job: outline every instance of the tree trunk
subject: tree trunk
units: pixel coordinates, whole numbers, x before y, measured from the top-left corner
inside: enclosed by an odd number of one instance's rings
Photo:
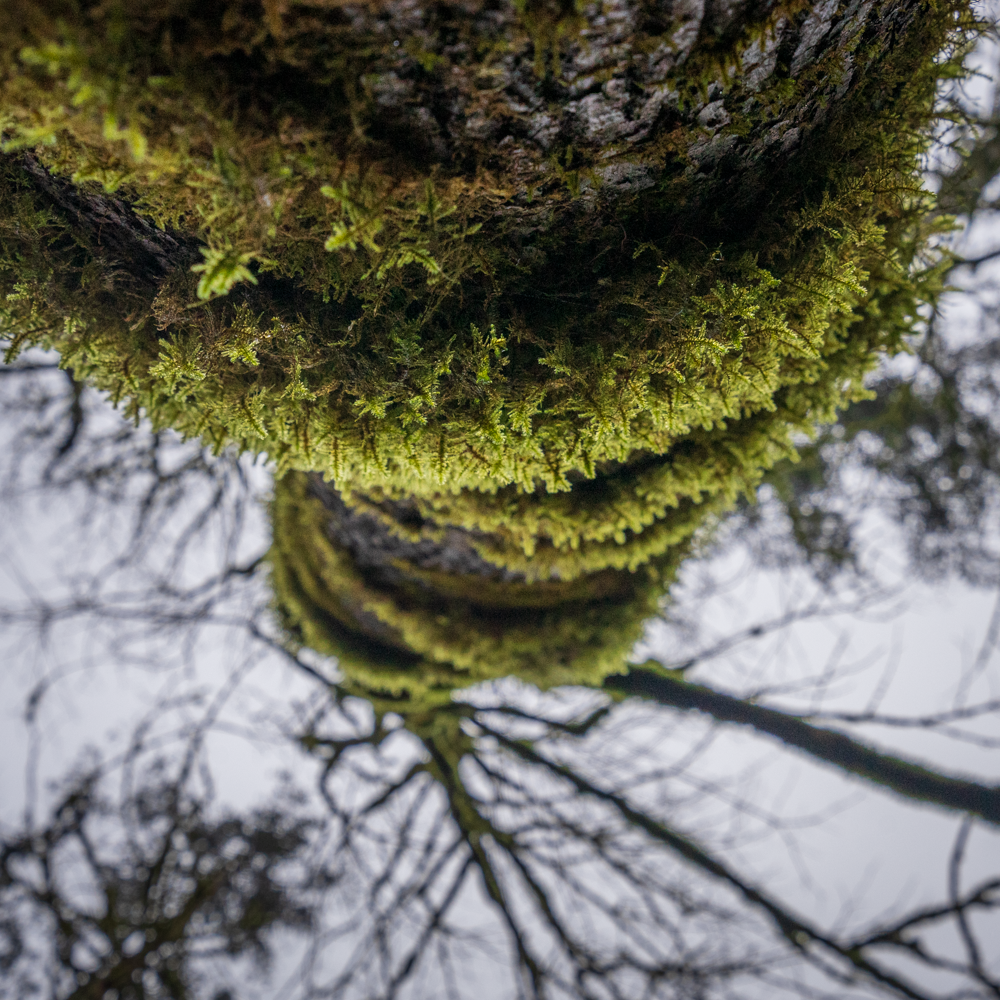
[[[302,641],[352,659],[367,691],[393,698],[439,697],[456,685],[515,672],[539,684],[598,683],[621,662],[708,514],[725,508],[806,431],[856,394],[878,351],[897,348],[928,291],[904,265],[922,247],[925,206],[913,191],[938,76],[969,31],[967,8],[909,0],[754,3],[723,0],[413,4],[399,0],[366,5],[264,3],[256,14],[181,0],[156,13],[109,13],[109,5],[15,2],[0,53],[0,96],[5,106],[0,263],[14,348],[33,341],[60,349],[67,364],[161,426],[272,456],[286,477],[277,487],[273,578],[287,625]]]

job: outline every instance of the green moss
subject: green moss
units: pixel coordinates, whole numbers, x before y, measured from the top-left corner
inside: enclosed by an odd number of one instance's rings
[[[567,490],[575,476],[644,451],[664,455],[680,439],[768,409],[783,385],[816,383],[828,358],[850,342],[857,308],[871,302],[872,279],[888,281],[909,298],[909,314],[886,324],[868,349],[897,349],[921,296],[908,271],[907,243],[924,212],[916,170],[939,68],[931,57],[965,32],[952,6],[932,11],[879,59],[878,74],[856,89],[793,164],[775,171],[767,212],[747,211],[739,191],[699,209],[696,190],[678,174],[648,193],[611,205],[583,203],[553,177],[530,212],[499,176],[435,169],[428,174],[401,150],[360,147],[348,138],[373,107],[363,66],[378,65],[387,42],[354,38],[336,19],[276,29],[180,4],[162,15],[131,15],[115,5],[85,10],[19,2],[3,58],[1,130],[7,150],[32,147],[48,168],[129,196],[156,222],[198,233],[203,256],[154,287],[122,288],[121,267],[94,247],[50,256],[47,268],[32,270],[8,232],[5,269],[8,327],[59,349],[71,364],[161,425],[272,456],[281,468],[321,469],[346,487],[385,488],[428,495],[445,488]],[[706,39],[685,73],[698,77],[724,49],[731,62],[767,26],[750,21],[734,40]],[[755,100],[773,116],[794,105],[804,82],[777,81]],[[291,68],[327,96],[321,110],[289,95]],[[85,253],[92,277],[52,300],[53,282],[65,282]],[[280,109],[249,93],[265,83],[285,102]],[[691,130],[670,139],[682,157],[699,136]],[[34,240],[51,247],[51,230],[43,227]]]
[[[0,321],[12,333],[11,358],[27,343],[56,348],[76,374],[109,391],[128,413],[210,443],[268,455],[283,475],[274,506],[273,579],[287,626],[307,645],[339,656],[360,690],[426,701],[464,684],[512,673],[542,685],[598,682],[626,653],[701,524],[755,487],[763,471],[794,452],[793,441],[864,395],[863,379],[881,354],[901,350],[922,306],[940,292],[942,264],[928,248],[943,226],[920,182],[920,158],[930,140],[937,80],[955,71],[976,28],[966,3],[878,3],[867,22],[794,75],[788,65],[752,86],[742,68],[752,46],[808,8],[798,1],[739,16],[723,31],[706,30],[666,79],[678,110],[643,144],[574,145],[559,138],[548,150],[498,155],[484,139],[432,156],[385,109],[405,67],[419,101],[453,100],[492,114],[492,82],[514,58],[531,58],[538,94],[559,94],[562,53],[583,40],[584,13],[571,4],[527,3],[501,32],[469,9],[442,3],[433,9],[454,45],[420,33],[395,46],[371,6],[351,21],[336,4],[234,6],[217,0],[172,0],[151,12],[116,3],[12,1],[0,57]],[[355,510],[371,513],[391,536],[425,542],[459,530],[497,580],[396,565],[392,583],[373,575],[324,533],[322,505],[306,494],[302,470],[323,472]],[[25,150],[80,197],[119,197],[175,240],[167,262],[141,267],[40,188]],[[624,194],[601,181],[607,165],[656,168],[656,182]],[[633,51],[650,56],[674,44],[671,22],[638,28]],[[729,119],[717,134],[696,119],[710,92]],[[740,156],[698,159],[707,142],[744,142]],[[399,518],[396,502],[409,503],[417,517]]]
[[[406,702],[408,708],[448,701],[452,690],[495,678],[516,676],[542,688],[568,684],[598,684],[617,668],[641,634],[643,621],[656,611],[658,601],[688,549],[677,543],[665,554],[647,561],[639,573],[607,569],[565,582],[514,582],[476,575],[427,571],[397,558],[391,583],[360,567],[354,555],[331,539],[326,528],[330,513],[310,491],[306,475],[292,473],[278,482],[272,509],[274,541],[270,556],[272,583],[285,626],[303,645],[338,659],[350,689],[369,697]]]
[[[562,303],[528,323],[524,312],[504,318],[470,306],[475,289],[460,285],[441,293],[433,321],[392,310],[352,312],[297,296],[279,312],[285,288],[262,282],[260,288],[190,309],[193,275],[176,274],[154,293],[141,288],[107,291],[111,279],[94,260],[83,261],[69,234],[50,224],[29,237],[44,253],[36,271],[26,266],[23,227],[6,240],[6,324],[31,340],[57,347],[71,365],[161,425],[273,456],[282,468],[320,468],[346,486],[386,487],[423,495],[447,488],[489,489],[513,483],[523,489],[567,490],[574,472],[589,477],[602,462],[624,462],[637,452],[663,454],[694,431],[712,431],[747,415],[772,409],[774,396],[786,385],[819,383],[831,357],[848,348],[873,270],[909,298],[910,313],[883,327],[870,349],[895,349],[914,318],[918,291],[871,220],[856,232],[849,227],[849,210],[862,215],[872,190],[852,191],[853,206],[836,200],[796,219],[778,279],[746,251],[730,262],[720,250],[697,266],[670,260],[653,244],[643,245],[627,276],[596,283],[601,298],[586,309]],[[225,283],[224,271],[242,258],[207,258],[200,283]],[[871,363],[869,355],[849,377],[855,386]],[[67,279],[78,270],[79,286],[66,290]],[[16,185],[8,173],[8,199]]]

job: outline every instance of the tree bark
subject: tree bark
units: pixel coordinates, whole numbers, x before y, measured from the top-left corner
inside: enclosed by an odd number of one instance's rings
[[[520,5],[507,1],[414,5],[404,0],[384,0],[377,4],[328,11],[323,19],[298,24],[292,15],[264,16],[229,36],[212,3],[186,16],[185,34],[221,34],[216,46],[203,41],[207,59],[273,92],[247,96],[276,104],[307,84],[309,68],[293,66],[294,45],[310,32],[326,33],[356,61],[355,114],[348,127],[363,134],[364,160],[398,176],[412,170],[467,177],[484,171],[498,183],[491,202],[500,216],[513,214],[522,220],[521,235],[552,225],[552,205],[533,206],[533,192],[562,186],[573,171],[578,175],[576,197],[561,202],[558,209],[580,217],[613,213],[622,197],[631,200],[666,180],[678,185],[681,218],[702,228],[730,224],[712,217],[713,205],[756,216],[768,209],[775,173],[820,130],[924,12],[924,0],[780,2],[743,0],[614,0],[585,6],[581,14],[551,0]],[[131,212],[129,200],[50,177],[30,154],[22,162],[35,185],[127,270],[148,278],[191,263],[196,234],[165,233]],[[329,141],[351,151],[360,140],[347,132]],[[775,100],[768,90],[777,86],[796,95]],[[444,63],[451,68],[444,76],[421,68]],[[251,50],[262,65],[246,62]]]
[[[131,279],[151,288],[157,287],[171,272],[190,267],[198,258],[198,241],[195,235],[161,229],[137,212],[128,201],[108,195],[89,186],[81,187],[64,177],[52,174],[42,166],[34,155],[26,154],[20,157],[20,165],[37,190],[69,221],[73,228],[93,246],[119,263]]]

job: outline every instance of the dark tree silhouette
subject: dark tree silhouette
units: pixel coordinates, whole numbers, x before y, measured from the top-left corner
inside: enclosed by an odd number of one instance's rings
[[[33,496],[46,475],[51,493],[97,497],[88,516],[98,524],[101,506],[136,514],[146,543],[130,551],[142,588],[109,581],[107,559],[65,599],[36,598],[3,611],[6,628],[58,630],[75,621],[111,624],[108,654],[141,667],[140,634],[177,650],[197,632],[217,628],[242,630],[276,667],[281,659],[308,680],[311,692],[301,707],[282,712],[276,729],[249,715],[241,725],[251,740],[288,739],[317,767],[317,797],[233,813],[212,804],[207,737],[237,725],[219,707],[242,682],[239,670],[184,725],[174,726],[177,703],[153,703],[125,755],[85,767],[31,817],[4,830],[4,984],[12,997],[33,977],[45,995],[185,996],[252,995],[245,973],[218,960],[271,953],[277,976],[261,992],[299,997],[485,995],[493,986],[499,996],[823,996],[995,997],[997,984],[988,918],[1000,905],[1000,878],[967,884],[961,874],[970,836],[991,836],[958,809],[953,854],[941,860],[951,886],[937,901],[829,923],[784,900],[748,868],[720,830],[730,813],[743,825],[790,835],[796,824],[824,819],[772,814],[765,804],[701,777],[697,765],[713,726],[681,735],[676,752],[664,754],[660,738],[683,717],[672,706],[750,725],[837,764],[828,748],[859,747],[850,729],[880,715],[776,711],[667,672],[635,668],[631,683],[652,682],[652,698],[611,701],[601,690],[535,693],[508,683],[477,688],[433,707],[359,700],[348,671],[340,681],[323,662],[287,648],[267,617],[266,591],[241,554],[230,509],[245,498],[246,485],[233,485],[231,459],[205,459],[143,430],[103,423],[88,389],[79,395],[59,372],[31,371],[2,379],[34,441],[21,443],[21,495]],[[227,526],[228,543],[197,580],[161,547],[172,539],[190,547],[212,535],[212,520]],[[926,719],[895,720],[936,729],[995,717],[996,705],[979,703]],[[174,468],[187,502],[150,489],[164,467]],[[875,790],[893,783],[877,769],[898,764],[897,754],[877,753]],[[78,412],[84,415],[73,446],[52,462]],[[927,766],[923,774],[947,789],[960,784]],[[844,736],[823,736],[823,721],[844,727]],[[718,649],[692,653],[690,671]],[[102,445],[110,431],[120,463]],[[941,930],[951,927],[957,944],[942,942]]]

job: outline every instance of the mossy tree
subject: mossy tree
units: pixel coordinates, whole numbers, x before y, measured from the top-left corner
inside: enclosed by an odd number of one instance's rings
[[[339,654],[361,691],[378,698],[436,701],[458,684],[516,672],[540,685],[599,681],[617,668],[701,526],[792,450],[792,440],[863,396],[862,379],[882,353],[899,350],[944,272],[927,247],[942,224],[919,180],[940,78],[957,72],[977,25],[967,2],[789,3],[440,3],[420,8],[401,3],[173,1],[145,11],[115,0],[19,0],[7,5],[0,54],[3,320],[15,353],[32,342],[59,350],[66,365],[157,426],[267,455],[278,464],[273,575],[287,627],[304,643]]]

